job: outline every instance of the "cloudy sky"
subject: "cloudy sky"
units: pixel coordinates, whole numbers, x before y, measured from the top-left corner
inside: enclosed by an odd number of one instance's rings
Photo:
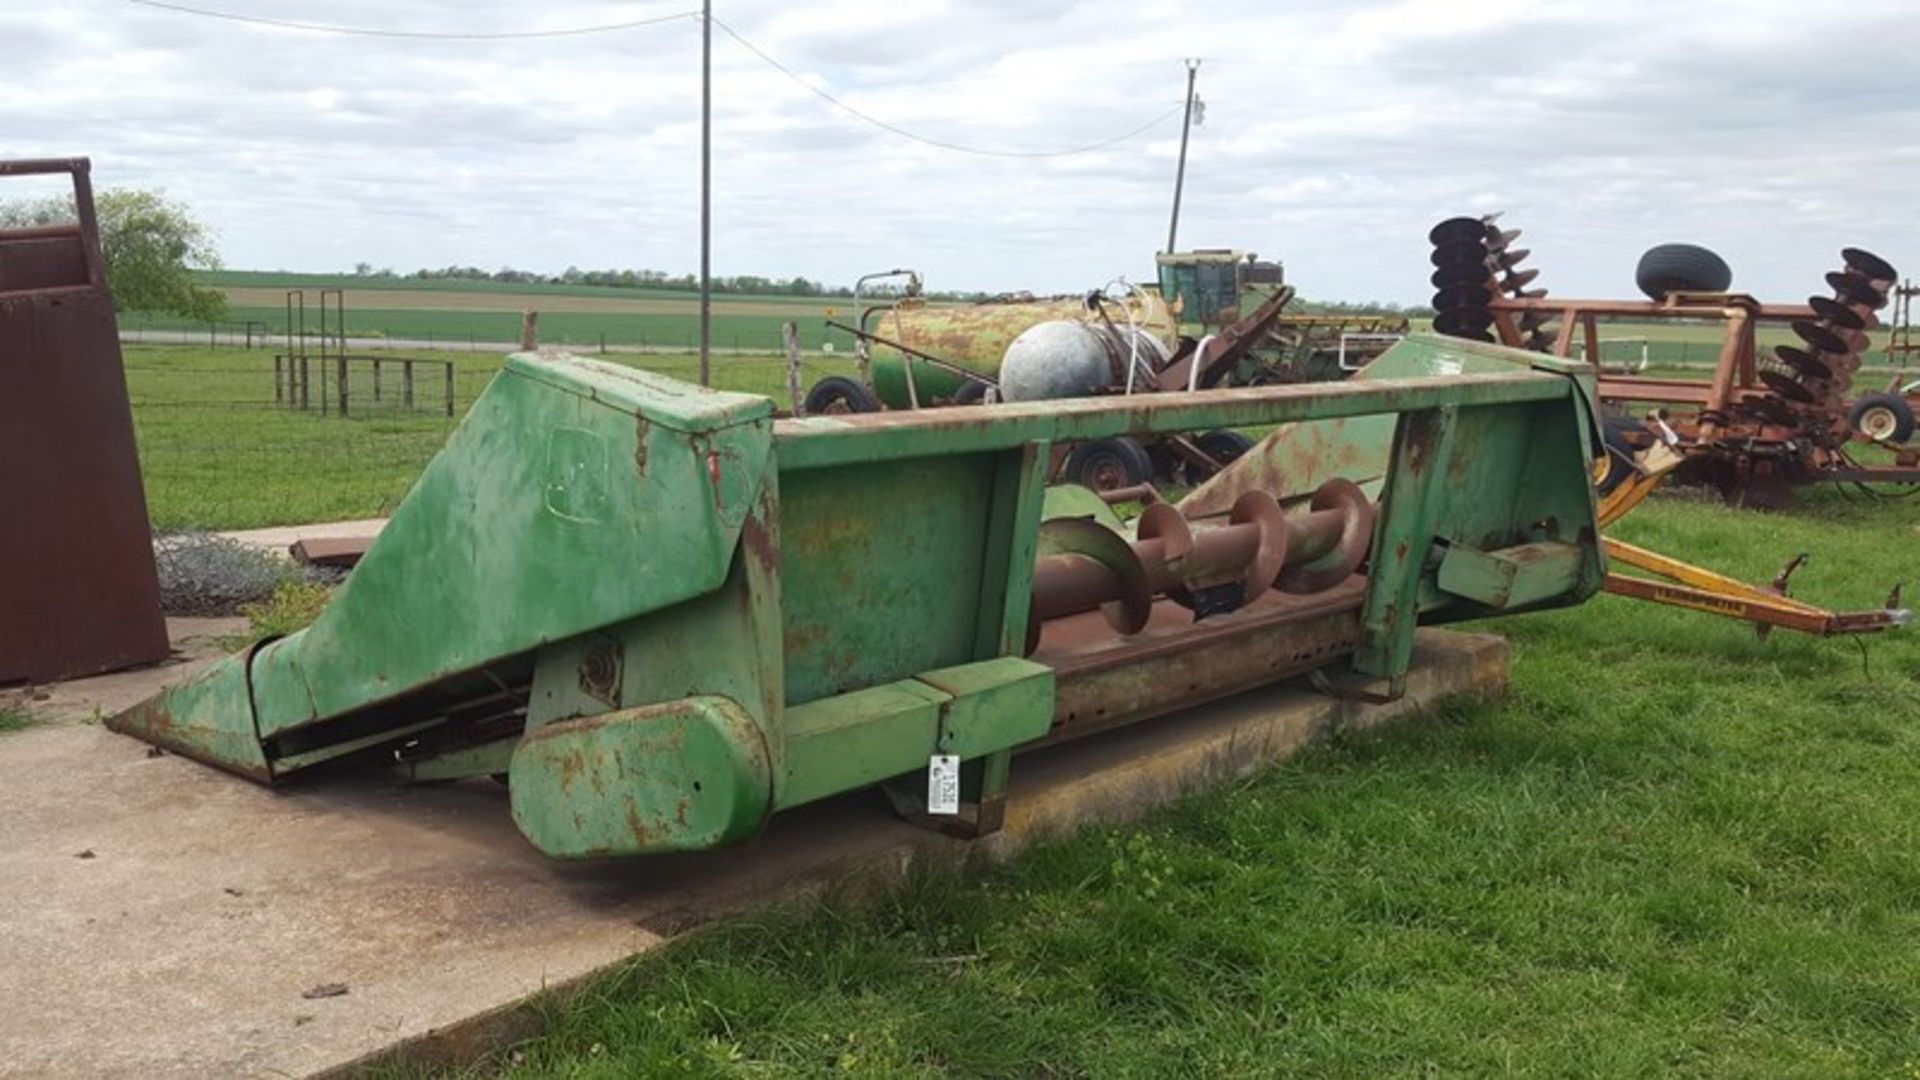
[[[1635,257],[1650,244],[1677,239],[1713,245],[1734,265],[1737,285],[1778,300],[1799,299],[1856,243],[1920,275],[1920,62],[1920,10],[1909,0],[1852,0],[1841,9],[1785,0],[1155,2],[1030,0],[720,0],[715,15],[805,82],[804,86],[715,29],[715,271],[849,281],[864,271],[913,265],[936,287],[1065,291],[1150,272],[1165,238],[1187,57],[1199,57],[1205,116],[1192,145],[1181,246],[1235,246],[1282,258],[1304,295],[1324,299],[1424,300],[1427,226],[1448,214],[1504,209],[1556,294],[1630,294]],[[213,224],[228,266],[314,270],[375,266],[647,267],[682,273],[697,267],[698,23],[689,16],[618,32],[500,42],[328,35],[159,10],[126,0],[4,0],[0,15],[0,155],[91,155],[97,184],[163,187]],[[576,28],[679,14],[690,0],[191,0],[224,13],[395,31],[486,33]],[[1092,152],[1043,157],[967,154],[917,141],[850,116],[806,88],[821,88],[873,118],[934,141],[1026,155],[1095,145],[1162,118],[1141,134]]]

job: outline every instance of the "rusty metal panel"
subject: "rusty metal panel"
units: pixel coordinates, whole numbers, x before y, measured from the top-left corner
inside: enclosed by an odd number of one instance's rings
[[[10,519],[0,533],[0,682],[45,682],[163,660],[168,647],[114,313],[101,259],[85,158],[59,161],[0,162],[0,176],[65,172],[73,177],[79,225],[0,232],[0,495]]]

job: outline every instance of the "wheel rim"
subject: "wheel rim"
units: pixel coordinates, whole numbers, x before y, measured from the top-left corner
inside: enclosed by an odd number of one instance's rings
[[[1892,439],[1896,433],[1899,425],[1898,418],[1890,407],[1883,406],[1874,406],[1862,412],[1858,421],[1859,431],[1870,439],[1876,442],[1886,442]]]
[[[1087,486],[1097,491],[1108,491],[1127,486],[1131,480],[1125,463],[1117,455],[1102,453],[1089,459],[1083,471]]]

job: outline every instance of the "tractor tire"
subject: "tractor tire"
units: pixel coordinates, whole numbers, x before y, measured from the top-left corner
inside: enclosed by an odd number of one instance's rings
[[[968,379],[954,394],[952,402],[957,405],[970,405],[983,404],[988,390],[987,384],[976,379]]]
[[[1108,491],[1139,484],[1149,480],[1153,470],[1152,463],[1145,449],[1133,438],[1123,436],[1084,443],[1074,449],[1065,462],[1063,473],[1065,480],[1098,491]]]
[[[1853,431],[1874,442],[1884,444],[1905,444],[1912,438],[1915,428],[1915,418],[1911,408],[1903,397],[1891,393],[1877,392],[1864,395],[1855,401],[1849,413],[1849,423]]]
[[[1228,429],[1220,429],[1201,434],[1193,440],[1195,447],[1225,466],[1242,456],[1254,446],[1254,439],[1240,432]],[[1185,482],[1195,487],[1212,477],[1213,473],[1191,462],[1183,462]]]
[[[821,379],[810,388],[803,401],[803,413],[807,416],[879,412],[881,405],[870,390],[855,380],[840,376],[829,376]]]
[[[1609,494],[1635,473],[1634,456],[1636,451],[1627,437],[1630,432],[1643,430],[1642,425],[1630,417],[1616,413],[1608,413],[1602,416],[1602,433],[1606,456],[1606,467],[1596,483],[1596,490],[1601,497]]]
[[[1656,302],[1664,300],[1671,292],[1724,292],[1730,286],[1732,275],[1728,264],[1714,252],[1695,245],[1674,243],[1655,246],[1642,255],[1636,271],[1636,283],[1643,293]]]

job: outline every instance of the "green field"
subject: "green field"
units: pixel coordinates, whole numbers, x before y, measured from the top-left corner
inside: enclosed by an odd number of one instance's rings
[[[194,277],[203,284],[224,289],[348,289],[587,297],[627,300],[637,296],[677,299],[697,299],[698,291],[655,288],[640,290],[622,287],[555,284],[521,284],[469,279],[417,279],[399,276],[385,278],[344,273],[221,270],[217,271],[196,271]],[[746,302],[784,302],[793,298],[744,294],[725,294],[722,299]]]
[[[1134,828],[1102,830],[1043,847],[980,879],[928,878],[879,903],[841,899],[724,923],[547,1007],[552,1032],[480,1071],[545,1076],[812,1074],[1053,1076],[1550,1074],[1555,1075],[1920,1076],[1920,665],[1920,643],[1910,631],[1857,644],[1777,633],[1765,642],[1735,623],[1604,596],[1578,609],[1492,623],[1515,642],[1512,692],[1375,736],[1348,738],[1230,790],[1188,801]],[[372,408],[343,420],[274,408],[269,356],[232,350],[132,347],[126,353],[149,496],[162,527],[260,524],[377,514],[396,500],[451,426],[443,415]],[[1877,607],[1895,580],[1920,580],[1920,504],[1856,502],[1813,488],[1788,515],[1741,514],[1684,493],[1658,496],[1617,527],[1618,535],[1760,581],[1795,551],[1815,557],[1795,582],[1801,596],[1846,607]],[[772,358],[728,357],[715,367],[720,386],[779,393],[783,366]],[[496,370],[498,358],[455,356],[460,409]],[[692,358],[647,356],[647,366],[687,376]]]
[[[345,315],[348,336],[426,343],[426,348],[459,351],[520,340],[522,296],[501,310],[412,308],[400,309],[347,308]],[[698,342],[697,304],[692,301],[672,301],[675,310],[542,311],[539,324],[541,343],[597,350],[601,345],[675,352],[695,350]],[[721,312],[712,317],[712,346],[722,351],[773,354],[782,350],[781,326],[788,321],[795,322],[804,348],[816,350],[829,341],[837,351],[851,352],[851,336],[825,327],[825,307],[807,314],[764,315]],[[210,341],[226,346],[243,342],[249,322],[255,325],[253,341],[281,348],[287,319],[281,307],[232,306],[229,321],[212,327],[177,318],[132,316],[122,317],[122,329],[136,338],[145,331],[186,331],[209,334]],[[318,308],[308,309],[309,335],[318,336]],[[405,294],[430,303],[431,294]]]
[[[1376,735],[1347,738],[1231,789],[1190,800],[1135,827],[1101,830],[1040,848],[975,881],[929,876],[881,903],[837,899],[728,922],[607,977],[545,1012],[552,1031],[466,1075],[583,1077],[850,1074],[876,1076],[1567,1076],[1916,1077],[1920,1061],[1920,642],[1909,633],[1856,644],[1779,634],[1764,642],[1733,622],[1603,596],[1578,609],[1490,623],[1515,643],[1511,692]],[[1795,513],[1758,518],[1684,497],[1659,497],[1623,522],[1619,533],[1762,580],[1792,551],[1814,554],[1799,591],[1846,605],[1876,606],[1894,577],[1916,578],[1913,504],[1861,506],[1815,490]]]

